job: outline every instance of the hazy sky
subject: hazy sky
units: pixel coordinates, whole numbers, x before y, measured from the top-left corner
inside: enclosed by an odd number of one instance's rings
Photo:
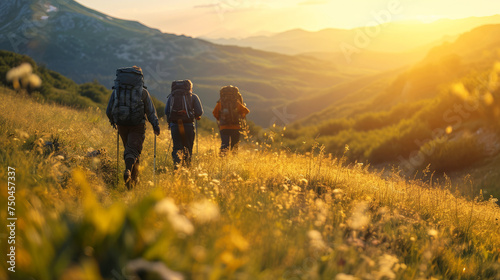
[[[137,20],[151,27],[157,28],[164,32],[197,36],[208,35],[214,37],[241,37],[256,33],[277,32],[296,28],[300,28],[313,31],[330,27],[341,28],[349,28],[370,25],[377,21],[394,20],[412,20],[431,21],[442,18],[461,18],[473,16],[486,16],[500,13],[500,1],[496,0],[344,0],[260,0],[253,1],[247,0],[186,0],[182,1],[164,0],[145,0],[141,1],[133,0],[76,0],[80,3],[88,7],[118,18]]]

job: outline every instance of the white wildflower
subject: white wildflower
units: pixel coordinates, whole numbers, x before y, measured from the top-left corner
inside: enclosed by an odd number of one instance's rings
[[[315,205],[317,209],[322,209],[326,206],[325,202],[321,199],[316,199],[315,201]]]
[[[342,194],[343,192],[343,190],[341,189],[334,189],[333,192],[333,194],[337,195],[338,194]]]
[[[496,207],[497,206],[497,202],[499,201],[498,199],[493,197],[492,195],[489,200],[488,199],[489,203],[490,203],[494,206]]]
[[[318,199],[315,201],[315,205],[318,211],[318,212],[316,216],[316,221],[314,222],[315,226],[319,227],[325,224],[327,219],[328,214],[328,210],[326,206],[326,204],[322,199]]]
[[[33,69],[30,63],[24,63],[19,66],[14,68],[13,68],[7,72],[6,77],[7,81],[12,82],[15,89],[19,89],[20,87],[27,88],[28,86],[32,88],[36,88],[41,87],[42,81],[38,75],[32,73]]]
[[[215,185],[220,185],[220,181],[216,179],[212,179],[211,183]]]
[[[182,215],[178,215],[174,216],[169,216],[169,220],[172,226],[178,233],[188,235],[192,235],[194,232],[194,227],[190,221],[189,219]]]
[[[359,202],[355,207],[353,213],[351,217],[348,221],[349,226],[352,228],[356,230],[361,230],[365,228],[370,222],[370,218],[367,214],[368,208],[369,207],[367,202]]]
[[[312,249],[319,250],[323,250],[328,249],[328,247],[324,241],[320,232],[316,230],[309,230],[307,234],[310,240],[310,245]]]
[[[18,137],[24,140],[29,138],[29,134],[24,131],[20,130],[16,130],[16,133],[20,136]]]
[[[175,214],[176,216],[179,212],[179,209],[173,200],[174,199],[169,198],[165,198],[156,204],[155,209],[155,211],[159,214],[163,214],[170,215]]]
[[[156,279],[181,280],[184,280],[184,276],[180,273],[172,270],[167,267],[164,263],[160,262],[153,262],[142,259],[139,259],[128,262],[126,266],[126,270],[132,273],[137,274],[140,272],[146,272],[149,274],[153,274],[157,277],[153,277]]]
[[[175,231],[181,234],[190,235],[194,233],[194,227],[190,221],[184,216],[179,213],[179,209],[175,203],[172,198],[166,198],[156,204],[155,209],[156,212],[161,215],[166,215],[171,224]]]
[[[19,66],[14,68],[13,68],[7,72],[6,77],[7,81],[11,82],[11,81],[25,77],[31,74],[33,69],[30,63],[24,63]]]
[[[35,74],[31,74],[28,79],[28,82],[31,87],[35,88],[39,88],[41,86],[42,82],[41,78],[37,75]]]
[[[334,189],[333,192],[335,198],[337,199],[341,199],[343,195],[343,190],[341,189]]]
[[[395,266],[399,261],[397,257],[391,255],[385,254],[379,259],[379,271],[377,271],[376,275],[376,279],[395,279],[396,275],[393,269]]]
[[[189,210],[194,219],[198,222],[203,224],[206,223],[218,220],[220,216],[220,214],[218,206],[214,203],[206,199],[205,200],[193,203],[190,205]]]
[[[342,273],[336,275],[335,280],[358,280],[360,279],[354,276],[350,275],[349,275]]]
[[[200,173],[196,176],[198,176],[198,178],[203,179],[207,179],[208,178],[208,174],[206,173]]]
[[[428,235],[431,237],[437,238],[438,234],[438,231],[434,229],[430,229],[428,232]]]

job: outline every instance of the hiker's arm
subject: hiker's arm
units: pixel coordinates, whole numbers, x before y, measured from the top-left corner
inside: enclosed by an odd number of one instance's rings
[[[249,112],[250,114],[250,110],[247,107],[242,104],[238,102],[238,110],[242,117],[242,118],[246,118],[245,117]]]
[[[164,112],[167,119],[167,122],[171,121],[169,120],[170,110],[170,104],[171,100],[170,95],[167,99],[167,100]]]
[[[114,89],[111,95],[107,106],[106,113],[107,116],[111,124],[115,123],[114,122],[112,114],[112,109],[115,98],[115,91]]]
[[[220,111],[221,107],[220,102],[217,102],[217,103],[213,111],[213,115],[218,121],[220,117]]]
[[[145,108],[145,112],[148,120],[154,128],[158,127],[159,125],[158,116],[157,118],[156,110],[153,103],[149,93],[146,89],[143,89],[143,100]]]
[[[204,112],[203,109],[201,102],[199,98],[196,94],[193,94],[193,100],[194,110],[195,116],[197,119],[202,116]]]

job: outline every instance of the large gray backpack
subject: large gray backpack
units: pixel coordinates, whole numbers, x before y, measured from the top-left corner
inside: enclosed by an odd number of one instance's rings
[[[177,80],[172,82],[171,93],[168,98],[170,101],[169,115],[167,116],[168,122],[178,123],[180,121],[183,123],[190,123],[194,122],[195,116],[194,108],[193,104],[192,91],[193,85],[190,80]]]
[[[142,70],[136,67],[130,67],[117,69],[115,84],[113,88],[115,92],[115,98],[112,110],[112,115],[115,123],[119,125],[131,126],[140,124],[144,122],[145,118],[144,103],[142,99],[142,95],[144,86],[144,80]]]

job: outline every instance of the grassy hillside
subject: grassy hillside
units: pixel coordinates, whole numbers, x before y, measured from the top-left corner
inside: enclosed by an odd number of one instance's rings
[[[380,165],[388,166],[392,164],[402,169],[406,175],[412,177],[420,170],[425,169],[430,163],[430,169],[439,174],[473,170],[494,161],[500,151],[498,146],[499,132],[497,121],[500,111],[499,57],[500,41],[493,34],[498,33],[499,25],[492,25],[478,28],[461,36],[453,43],[448,43],[435,48],[421,61],[408,69],[395,72],[375,75],[361,79],[357,82],[348,82],[329,89],[309,99],[298,100],[287,107],[290,114],[295,114],[295,110],[289,108],[297,108],[309,102],[329,104],[325,109],[312,112],[310,116],[289,126],[284,134],[284,143],[293,150],[307,151],[302,142],[318,142],[326,146],[326,152],[337,154],[341,152],[346,143],[351,147],[350,159]],[[500,191],[497,186],[489,184],[488,190],[496,194]],[[481,182],[485,176],[479,176],[474,178]]]
[[[493,198],[472,192],[472,201],[458,194],[457,189],[472,188],[472,182],[464,185],[449,180],[405,181],[395,173],[374,174],[366,166],[345,161],[352,151],[346,148],[338,158],[327,155],[322,147],[309,147],[310,153],[301,155],[279,150],[279,139],[271,135],[264,141],[247,141],[238,154],[221,159],[217,156],[219,140],[216,134],[205,134],[199,141],[199,150],[192,168],[173,173],[170,156],[171,141],[166,128],[158,139],[158,174],[153,178],[153,132],[148,126],[142,161],[140,184],[128,193],[122,183],[115,185],[116,132],[110,127],[102,111],[98,109],[79,110],[36,102],[3,87],[0,91],[0,129],[5,132],[0,135],[0,176],[3,186],[7,186],[8,175],[15,178],[16,255],[16,273],[9,272],[4,261],[0,273],[0,279],[116,279],[131,278],[136,270],[145,279],[151,279],[154,270],[161,270],[165,279],[276,279],[500,279],[500,209]],[[2,186],[0,219],[6,221],[8,193]],[[15,174],[8,174],[8,167],[15,168]],[[6,241],[1,251],[8,252]]]
[[[24,63],[30,64],[33,69],[33,73],[39,76],[43,81],[40,88],[35,88],[29,89],[29,93],[43,100],[49,100],[61,104],[83,108],[90,107],[96,107],[105,108],[110,95],[112,92],[96,82],[92,83],[87,83],[79,85],[73,81],[58,73],[50,70],[43,66],[39,67],[35,61],[30,57],[2,50],[0,50],[0,84],[7,86],[12,86],[12,82],[6,80],[6,75],[11,69],[19,66]]]
[[[28,94],[42,101],[52,102],[63,105],[79,108],[97,107],[102,110],[105,110],[112,91],[95,80],[92,82],[79,84],[59,73],[46,68],[45,66],[39,66],[33,59],[28,56],[22,55],[8,51],[0,50],[0,85],[7,86],[12,88],[12,81],[7,81],[6,77],[9,70],[19,66],[24,63],[30,64],[32,68],[32,72],[40,77],[42,81],[41,87],[37,88],[19,89],[20,91]],[[155,106],[160,117],[164,114],[165,104],[152,96]]]
[[[394,77],[405,72],[406,68],[372,74],[368,74],[360,78],[338,84],[334,86],[329,86],[310,94],[306,94],[276,106],[278,112],[287,111],[296,117],[290,121],[299,120],[296,122],[302,126],[317,125],[322,122],[341,117],[352,115],[361,112],[360,108],[365,111],[370,111],[369,106],[374,98],[381,92],[382,92],[393,83]],[[279,119],[275,124],[282,125],[284,120]]]

